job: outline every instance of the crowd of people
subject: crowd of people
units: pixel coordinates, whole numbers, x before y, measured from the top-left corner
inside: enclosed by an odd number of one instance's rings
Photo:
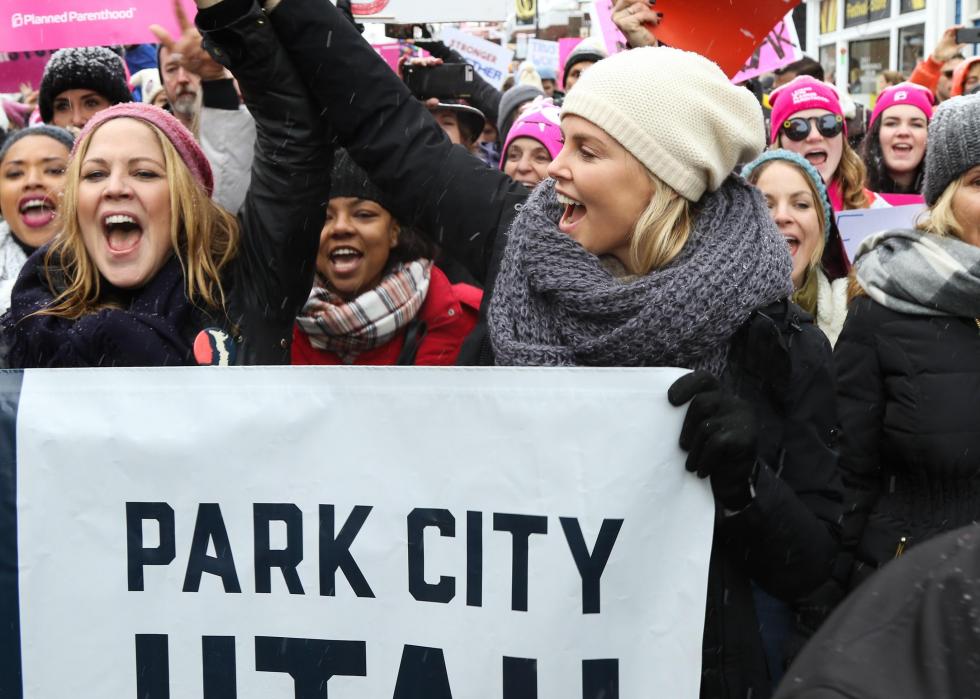
[[[683,367],[692,371],[672,385],[666,399],[687,413],[679,441],[693,476],[709,479],[717,505],[704,631],[702,697],[771,696],[790,667],[779,696],[880,696],[845,692],[846,682],[804,652],[817,693],[791,664],[805,642],[853,590],[907,550],[980,519],[980,425],[971,406],[980,389],[980,120],[980,59],[964,58],[950,29],[911,76],[889,75],[865,123],[856,123],[844,96],[807,59],[780,70],[774,90],[761,98],[702,56],[658,44],[655,31],[662,18],[646,0],[616,0],[613,17],[631,45],[613,56],[587,39],[556,74],[526,66],[503,93],[479,79],[458,96],[415,94],[363,38],[349,13],[321,0],[200,0],[195,24],[178,12],[182,33],[175,38],[157,26],[153,65],[133,70],[110,48],[64,48],[51,56],[36,96],[36,114],[5,134],[0,150],[0,360],[7,368],[291,364]],[[838,212],[910,203],[924,207],[914,229],[881,231],[865,240],[850,260],[837,225]],[[462,61],[450,48],[429,39],[421,69]]]

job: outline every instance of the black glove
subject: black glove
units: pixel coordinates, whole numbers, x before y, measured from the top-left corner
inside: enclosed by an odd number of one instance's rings
[[[749,403],[726,392],[714,376],[704,371],[696,371],[679,378],[668,390],[668,400],[676,408],[690,401],[679,441],[682,448],[690,452],[685,465],[689,472],[695,472],[699,478],[710,477],[713,493],[726,509],[736,511],[750,505],[753,494],[751,485],[756,475],[756,454],[758,430],[754,411]]]

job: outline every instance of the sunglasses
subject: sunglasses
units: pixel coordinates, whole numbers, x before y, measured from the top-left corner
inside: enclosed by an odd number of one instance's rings
[[[815,124],[818,131],[823,137],[830,138],[836,136],[842,132],[844,127],[844,120],[840,115],[827,114],[822,116],[806,118],[797,117],[786,120],[782,125],[781,132],[792,141],[804,141],[809,135],[813,124]]]

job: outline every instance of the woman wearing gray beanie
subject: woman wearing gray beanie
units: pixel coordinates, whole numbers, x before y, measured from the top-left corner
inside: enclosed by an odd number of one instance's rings
[[[702,657],[702,697],[768,697],[771,677],[760,637],[754,588],[788,602],[824,583],[836,552],[841,497],[834,445],[835,414],[829,343],[804,312],[786,300],[792,289],[790,256],[758,191],[731,173],[736,164],[754,159],[764,148],[762,111],[750,92],[732,85],[720,68],[701,56],[669,48],[645,48],[617,54],[590,67],[566,98],[561,117],[565,142],[543,182],[524,200],[523,186],[454,147],[349,22],[331,4],[313,0],[283,0],[269,18],[342,145],[385,195],[394,214],[432,236],[485,282],[489,320],[477,360],[523,366],[669,366],[695,368],[672,386],[666,399],[687,411],[679,445],[689,451],[687,470],[709,480],[717,504]],[[321,38],[331,34],[329,50]]]
[[[928,210],[915,230],[888,230],[864,241],[855,256],[850,311],[835,351],[842,432],[841,464],[847,486],[843,541],[846,564],[835,568],[839,584],[846,590],[853,589],[878,568],[911,547],[938,534],[980,520],[980,431],[975,410],[980,386],[980,140],[980,95],[949,99],[937,108],[930,124],[925,169],[924,194]]]

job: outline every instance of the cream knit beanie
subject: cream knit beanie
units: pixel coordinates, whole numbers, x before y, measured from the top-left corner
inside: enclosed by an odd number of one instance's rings
[[[561,114],[580,116],[600,127],[623,146],[652,172],[686,199],[697,202],[706,191],[716,191],[737,164],[753,160],[765,147],[765,129],[761,106],[749,90],[733,85],[715,63],[697,54],[667,47],[644,47],[618,53],[596,64],[586,71],[565,98]]]

